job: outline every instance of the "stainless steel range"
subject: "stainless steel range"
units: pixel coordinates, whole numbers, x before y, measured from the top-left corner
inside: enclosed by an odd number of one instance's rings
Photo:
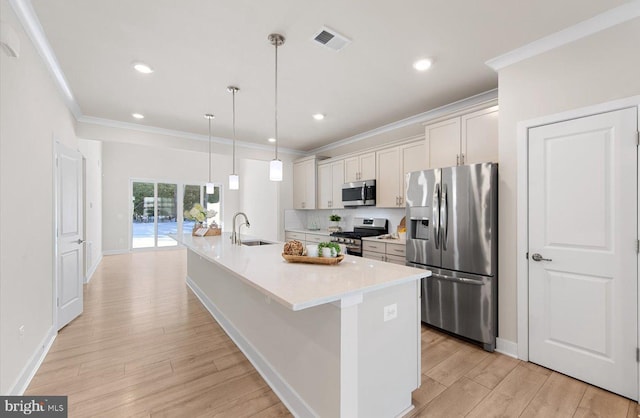
[[[388,223],[387,219],[381,218],[368,218],[354,217],[354,230],[349,232],[335,232],[331,234],[331,242],[335,242],[346,245],[348,254],[362,257],[362,237],[376,236],[386,234],[388,233]]]

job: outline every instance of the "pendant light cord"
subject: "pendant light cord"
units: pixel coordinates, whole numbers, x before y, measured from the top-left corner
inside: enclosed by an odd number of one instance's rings
[[[278,160],[278,43],[279,43],[276,39],[275,46],[275,95],[274,93],[275,101],[275,159]]]
[[[233,114],[232,120],[233,126],[233,137],[232,158],[233,158],[232,165],[233,169],[232,170],[232,174],[235,175],[236,173],[235,167],[236,157],[236,113],[235,108],[236,110],[235,101],[236,89],[235,87],[232,91]]]
[[[209,132],[209,145],[208,143],[209,151],[209,168],[208,172],[209,176],[208,175],[209,183],[211,183],[211,117],[209,116],[207,116],[208,120]]]

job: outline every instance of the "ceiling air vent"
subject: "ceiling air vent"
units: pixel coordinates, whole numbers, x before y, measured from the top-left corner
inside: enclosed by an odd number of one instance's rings
[[[335,31],[325,26],[323,26],[319,31],[315,33],[312,39],[319,44],[335,51],[339,51],[346,46],[352,41]]]

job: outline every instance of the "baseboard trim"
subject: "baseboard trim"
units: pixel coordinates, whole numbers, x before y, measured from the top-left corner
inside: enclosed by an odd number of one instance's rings
[[[85,284],[88,284],[92,278],[94,276],[93,275],[97,269],[103,258],[103,254],[100,254],[100,256],[96,263],[91,267],[87,273],[85,280]]]
[[[318,416],[297,393],[279,374],[271,365],[232,324],[222,313],[191,278],[187,276],[186,281],[187,285],[236,345],[240,349],[271,388],[294,416],[305,417],[316,417]]]
[[[103,256],[117,255],[126,254],[130,253],[130,250],[125,250],[119,249],[121,250],[107,250],[102,252]]]
[[[518,359],[518,343],[499,338],[496,338],[496,349],[495,351],[500,353]]]
[[[57,330],[52,326],[44,338],[39,346],[40,348],[35,351],[32,355],[20,374],[20,375],[9,391],[8,395],[13,396],[19,396],[23,395],[49,351],[57,335]]]

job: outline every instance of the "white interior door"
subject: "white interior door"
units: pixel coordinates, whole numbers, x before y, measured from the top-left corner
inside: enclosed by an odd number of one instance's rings
[[[529,133],[529,360],[630,398],[638,399],[638,369],[636,361],[636,349],[638,342],[637,229],[637,158],[636,133],[638,128],[636,107],[534,128]]]
[[[84,280],[83,255],[83,194],[83,182],[82,173],[83,161],[80,153],[57,144],[56,156],[57,206],[57,321],[58,329],[62,328],[82,313],[83,309],[83,284]]]

